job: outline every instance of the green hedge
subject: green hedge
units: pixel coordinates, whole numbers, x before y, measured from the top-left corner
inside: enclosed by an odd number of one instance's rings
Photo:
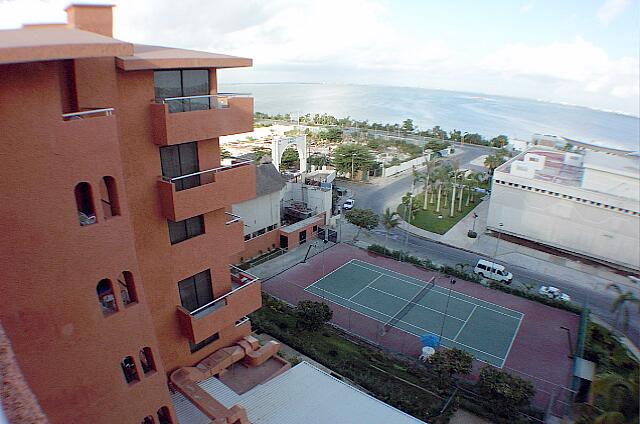
[[[466,272],[457,268],[445,265],[438,266],[428,259],[422,259],[399,250],[391,250],[377,244],[373,244],[368,247],[369,251],[398,260],[410,263],[422,268],[442,273],[475,283],[481,283],[482,279],[472,272]],[[577,314],[581,313],[582,307],[576,305],[568,302],[564,302],[552,299],[524,289],[513,287],[494,281],[489,281],[488,287],[510,294],[528,299]]]

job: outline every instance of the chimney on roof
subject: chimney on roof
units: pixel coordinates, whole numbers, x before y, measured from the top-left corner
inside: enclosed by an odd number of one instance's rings
[[[113,35],[113,9],[114,5],[99,5],[77,4],[72,4],[66,8],[68,25],[74,28],[99,34],[110,37]]]

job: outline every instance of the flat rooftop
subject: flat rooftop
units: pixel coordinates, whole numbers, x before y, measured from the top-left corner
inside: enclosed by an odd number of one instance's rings
[[[574,166],[564,164],[564,152],[539,149],[530,149],[516,157],[515,160],[507,162],[498,168],[499,171],[508,173],[512,164],[524,158],[525,153],[531,153],[545,157],[545,164],[543,169],[535,171],[534,180],[549,182],[576,187],[580,187],[584,173],[583,166]]]
[[[237,404],[245,408],[252,424],[324,424],[329,423],[352,424],[425,424],[425,423],[335,378],[306,362],[303,362],[271,380],[257,386],[243,394],[238,394],[214,376],[197,384],[226,407],[230,408]],[[210,420],[180,393],[173,393],[172,398],[179,424],[209,424]]]
[[[623,155],[618,155],[606,154],[601,152],[591,151],[586,151],[584,158],[584,166],[585,168],[597,170],[636,179],[640,179],[640,156],[631,154]]]
[[[122,55],[131,55],[134,51],[133,45],[113,38],[90,32],[68,27],[64,24],[53,24],[49,25],[35,25],[13,30],[0,30],[0,63],[18,63],[92,57],[112,57]]]

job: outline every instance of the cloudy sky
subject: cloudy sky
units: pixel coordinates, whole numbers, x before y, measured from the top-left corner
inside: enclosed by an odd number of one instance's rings
[[[412,0],[137,0],[88,1],[92,3],[115,3],[115,37],[128,41],[191,48],[254,58],[254,68],[221,71],[222,82],[315,82],[411,86],[523,97],[576,104],[640,115],[640,0],[456,0],[450,1]],[[65,21],[64,8],[70,0],[0,0],[0,28],[15,28],[24,23]]]

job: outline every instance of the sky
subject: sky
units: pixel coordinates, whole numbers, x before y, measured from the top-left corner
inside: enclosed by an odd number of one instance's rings
[[[253,68],[219,71],[219,82],[248,83],[297,82],[408,86],[530,98],[615,111],[640,116],[640,0],[455,0],[449,1],[415,0],[166,0],[91,1],[81,3],[114,4],[114,36],[124,41],[180,47],[248,57],[254,60]],[[0,0],[0,29],[18,28],[22,23],[61,22],[67,19],[63,10],[70,2],[57,0]]]

